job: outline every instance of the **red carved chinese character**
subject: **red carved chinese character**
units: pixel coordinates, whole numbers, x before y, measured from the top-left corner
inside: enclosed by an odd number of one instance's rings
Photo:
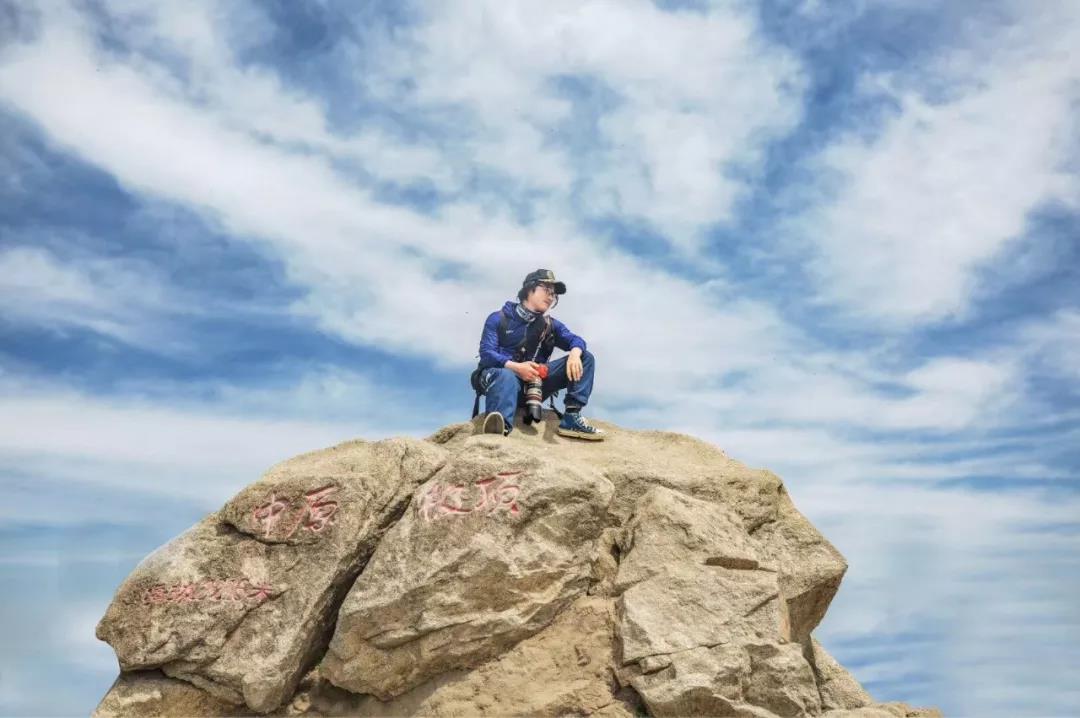
[[[501,472],[473,483],[479,488],[479,496],[473,508],[465,508],[462,495],[466,487],[462,484],[447,486],[431,485],[421,496],[416,509],[421,517],[426,523],[445,516],[468,514],[476,511],[490,513],[503,508],[514,515],[520,514],[520,508],[516,502],[521,487],[510,482],[510,477],[520,475],[522,471]]]
[[[270,585],[260,584],[259,585],[251,586],[247,593],[247,598],[254,599],[259,603],[269,598],[271,594],[272,588]]]
[[[150,604],[154,605],[164,603],[168,600],[167,587],[163,584],[157,584],[147,589],[147,590],[144,594],[144,603]]]
[[[283,511],[288,506],[288,502],[283,499],[279,499],[276,494],[272,493],[269,500],[260,506],[256,507],[253,511],[253,521],[256,525],[264,527],[264,536],[269,537],[271,532],[280,519]]]
[[[326,496],[336,491],[337,487],[331,485],[306,493],[305,497],[308,518],[303,527],[313,532],[319,532],[326,526],[332,523],[338,507],[338,502],[324,500]]]
[[[490,513],[501,508],[508,510],[513,515],[519,514],[520,510],[516,502],[516,498],[520,491],[520,487],[515,484],[509,483],[509,477],[523,473],[515,470],[515,472],[501,472],[493,476],[474,482],[481,490],[480,498],[474,510],[481,510]]]
[[[498,488],[498,508],[505,508],[513,515],[519,515],[520,509],[516,502],[516,499],[520,492],[520,486],[510,483],[504,479],[504,483]]]
[[[467,509],[462,506],[462,494],[464,491],[464,485],[459,485],[444,487],[442,494],[442,501],[438,504],[439,515],[462,514],[471,513],[471,509]]]
[[[187,583],[185,584],[181,584],[176,592],[173,601],[179,603],[189,603],[194,601],[195,599],[196,584]]]
[[[425,522],[429,522],[436,517],[436,513],[441,497],[442,492],[441,487],[436,484],[432,484],[422,495],[417,506],[418,513]]]
[[[195,600],[200,601],[207,600],[212,594],[215,582],[209,579],[205,579],[199,582],[198,582],[194,596]]]
[[[495,495],[495,488],[494,484],[499,480],[493,476],[475,482],[475,484],[480,490],[480,496],[473,510],[480,511],[489,512],[493,510],[497,503]]]
[[[219,594],[222,600],[236,600],[240,597],[237,594],[237,580],[230,578],[220,582],[221,583]]]

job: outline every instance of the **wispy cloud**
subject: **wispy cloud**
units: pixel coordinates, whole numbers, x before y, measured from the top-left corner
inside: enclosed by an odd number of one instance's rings
[[[0,421],[6,428],[0,437],[0,462],[25,474],[60,477],[67,481],[204,501],[210,507],[256,478],[272,464],[296,454],[357,437],[379,438],[396,434],[425,435],[431,431],[426,421],[410,413],[396,390],[382,391],[363,375],[332,369],[313,372],[279,388],[251,388],[221,383],[200,387],[192,383],[156,386],[151,394],[140,396],[138,383],[125,386],[126,396],[99,396],[67,386],[61,382],[13,374],[3,377]],[[367,407],[382,406],[377,422]]]
[[[811,242],[812,267],[823,297],[870,321],[916,323],[963,317],[980,293],[979,270],[1024,235],[1029,213],[1053,201],[1075,204],[1080,192],[1075,170],[1078,157],[1073,107],[1080,97],[1080,64],[1071,50],[1080,40],[1080,15],[1074,2],[1047,2],[1036,5],[1011,3],[971,20],[962,46],[945,48],[927,64],[863,77],[863,93],[890,107],[883,126],[872,125],[826,146],[817,169],[832,177],[823,187],[832,197],[809,211],[801,226]]]
[[[760,34],[753,9],[745,6],[715,6],[704,12],[665,12],[647,1],[618,3],[594,2],[535,5],[458,2],[441,4],[408,31],[374,39],[387,60],[366,83],[378,98],[432,112],[450,110],[454,123],[467,119],[467,129],[454,159],[485,167],[549,193],[549,207],[563,204],[578,190],[577,209],[588,216],[646,221],[681,248],[693,248],[703,227],[732,219],[734,206],[762,165],[764,146],[799,121],[805,82],[796,56]]]
[[[170,341],[159,332],[153,332],[146,319],[164,310],[161,284],[146,276],[147,267],[123,260],[105,260],[94,257],[77,264],[62,260],[47,250],[28,246],[15,246],[0,250],[0,295],[6,320],[32,326],[57,330],[84,328],[136,345],[146,346],[158,341]]]

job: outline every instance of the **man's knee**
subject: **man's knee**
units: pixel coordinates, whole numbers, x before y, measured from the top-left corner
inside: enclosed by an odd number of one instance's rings
[[[503,367],[498,367],[489,373],[489,379],[487,389],[497,386],[507,386],[512,382],[516,382],[517,378],[516,374],[510,369]]]
[[[582,351],[582,360],[583,364],[595,364],[595,358],[593,354],[588,350],[586,349]]]

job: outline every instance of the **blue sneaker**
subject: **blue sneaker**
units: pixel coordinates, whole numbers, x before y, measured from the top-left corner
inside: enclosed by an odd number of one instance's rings
[[[577,412],[565,412],[557,430],[558,435],[596,441],[603,440],[605,435],[603,431],[592,426]]]

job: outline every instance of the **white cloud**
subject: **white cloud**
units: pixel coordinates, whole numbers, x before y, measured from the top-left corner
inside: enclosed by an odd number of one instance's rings
[[[108,671],[116,660],[110,645],[96,639],[95,628],[108,605],[105,601],[76,601],[64,606],[60,615],[48,626],[49,638],[63,649],[63,653],[69,664],[82,670],[101,672]]]
[[[456,2],[424,7],[431,13],[419,26],[377,46],[387,57],[383,75],[368,79],[367,84],[386,99],[435,113],[446,106],[467,114],[472,135],[463,149],[467,163],[488,164],[516,179],[566,194],[574,181],[583,183],[587,213],[642,219],[683,249],[693,249],[700,229],[731,219],[734,204],[746,188],[746,176],[759,170],[763,145],[792,127],[800,119],[804,78],[795,56],[763,38],[751,7],[713,7],[707,12],[664,12],[648,1],[625,2],[499,3]],[[572,118],[572,101],[557,86],[566,77],[579,78],[609,94],[612,109],[595,119],[596,138],[579,150],[556,141],[575,122],[572,132],[582,132],[595,118]],[[416,89],[403,94],[396,90],[405,78]]]
[[[366,127],[353,134],[341,135],[331,131],[326,118],[326,108],[316,99],[283,83],[277,75],[256,65],[240,66],[236,55],[257,44],[274,31],[255,4],[209,0],[178,4],[148,4],[123,0],[109,0],[103,5],[115,27],[126,29],[125,36],[141,70],[154,78],[158,90],[166,93],[171,99],[199,104],[214,114],[224,127],[259,140],[269,140],[293,149],[309,150],[341,160],[352,159],[375,178],[395,182],[430,181],[441,187],[452,188],[458,181],[435,150],[399,142],[376,127]],[[168,69],[153,62],[165,47],[186,63],[184,84],[171,75]]]
[[[963,489],[939,490],[867,484],[831,490],[821,486],[800,501],[800,507],[847,558],[851,567],[818,633],[826,646],[861,666],[854,672],[861,680],[890,686],[905,701],[917,690],[948,696],[947,714],[967,716],[1066,715],[1074,703],[1059,680],[1060,667],[1076,659],[1075,643],[1060,640],[1080,628],[1072,608],[1076,586],[1064,577],[1077,575],[1080,541],[1075,531],[1057,531],[1054,526],[1076,525],[1080,504],[1074,494],[1004,493]],[[912,685],[915,675],[931,682],[927,687]]]
[[[812,266],[825,298],[867,318],[902,324],[962,317],[979,289],[979,269],[1000,255],[1004,246],[1023,237],[1028,214],[1049,201],[1075,201],[1080,185],[1068,166],[1076,150],[1074,109],[1080,93],[1076,80],[1080,65],[1071,49],[1080,41],[1080,20],[1075,3],[1023,4],[1007,24],[993,25],[988,14],[973,21],[984,35],[974,45],[947,50],[913,79],[908,68],[903,74],[866,76],[867,93],[896,103],[897,109],[881,128],[864,135],[849,135],[829,146],[820,157],[820,172],[835,174],[841,187],[834,198],[809,212],[802,226],[815,259]]]
[[[83,327],[133,344],[145,346],[164,339],[159,333],[155,338],[147,325],[146,317],[161,311],[164,304],[161,287],[147,276],[147,268],[131,261],[88,258],[83,262],[73,263],[62,260],[47,250],[24,246],[15,246],[0,250],[0,316],[9,321],[43,327],[62,329],[74,327]]]
[[[235,236],[250,237],[285,260],[291,279],[311,292],[295,309],[350,340],[429,357],[445,366],[464,364],[465,353],[452,348],[476,345],[479,320],[511,293],[519,277],[538,266],[569,267],[575,303],[592,308],[570,324],[593,334],[599,345],[619,342],[634,326],[645,325],[656,344],[680,347],[680,381],[688,385],[705,375],[755,362],[757,353],[777,345],[785,328],[768,306],[746,300],[729,301],[716,310],[717,293],[652,268],[624,253],[585,241],[575,224],[559,214],[527,226],[469,204],[444,205],[435,217],[374,201],[368,192],[336,172],[325,159],[260,142],[235,128],[214,108],[187,104],[145,64],[124,65],[95,49],[78,19],[63,13],[49,19],[38,41],[11,49],[0,69],[0,95],[42,125],[57,142],[109,171],[130,189],[193,207]],[[638,386],[658,385],[647,377],[671,377],[666,360],[644,356],[621,368],[613,351],[608,365],[616,376],[638,376]],[[432,279],[433,268],[444,262],[462,264],[466,275],[459,279]],[[623,281],[613,289],[604,279],[615,272]],[[436,296],[454,297],[452,302],[430,302]],[[476,286],[494,287],[477,293]]]
[[[138,396],[139,384],[121,383],[130,392],[127,398],[103,397],[76,390],[57,381],[7,372],[0,382],[0,426],[0,462],[25,474],[57,477],[64,481],[193,499],[212,509],[277,462],[303,452],[357,438],[379,439],[389,435],[426,436],[431,430],[423,420],[409,413],[396,390],[383,390],[362,374],[316,368],[280,389],[248,388],[227,384],[170,386],[164,383],[153,387],[150,396]]]

